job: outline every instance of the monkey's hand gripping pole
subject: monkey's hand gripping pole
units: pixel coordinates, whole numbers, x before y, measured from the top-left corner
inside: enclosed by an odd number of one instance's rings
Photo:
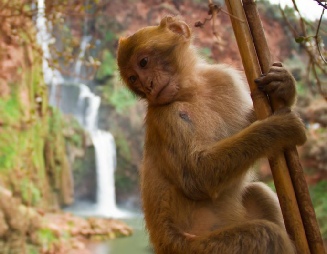
[[[296,147],[284,152],[282,152],[269,160],[270,165],[273,176],[276,189],[283,215],[286,229],[291,238],[294,242],[298,254],[321,254],[325,253],[323,243],[306,183],[301,165],[299,161]],[[269,101],[267,96],[259,90],[253,81],[263,73],[267,73],[271,65],[271,57],[262,26],[254,0],[243,0],[243,6],[240,0],[225,0],[228,10],[231,15],[231,21],[241,56],[246,75],[250,88],[255,111],[258,119],[264,119],[272,114],[272,109],[275,110],[283,106],[274,101]]]

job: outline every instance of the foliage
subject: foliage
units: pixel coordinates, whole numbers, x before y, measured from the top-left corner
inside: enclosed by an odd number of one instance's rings
[[[43,153],[44,145],[44,136],[47,130],[47,126],[43,127],[44,122],[40,121],[35,123],[25,130],[20,130],[19,128],[3,127],[0,134],[0,166],[3,175],[7,175],[9,178],[9,182],[14,192],[21,197],[24,204],[35,205],[43,205],[43,199],[48,195],[44,189],[47,176],[46,176]]]
[[[276,192],[276,188],[273,180],[266,182],[267,185],[275,192]]]
[[[306,68],[304,61],[297,55],[293,55],[293,56],[289,58],[284,61],[285,64],[291,72],[294,77],[296,81],[296,86],[298,94],[303,95],[307,94],[308,90],[308,88],[306,84],[304,84],[303,76],[304,77],[305,76]]]
[[[128,193],[135,190],[137,188],[139,179],[137,173],[137,169],[132,163],[131,165],[131,161],[122,156],[123,157],[119,157],[119,159],[117,162],[117,170],[115,176],[115,185],[116,189],[120,190],[121,193]]]
[[[116,137],[116,145],[118,149],[119,147],[119,154],[123,157],[128,161],[131,160],[131,155],[130,146],[128,142],[123,134],[124,133],[119,133]]]
[[[136,97],[126,88],[121,86],[122,87],[115,87],[112,93],[109,97],[109,101],[116,109],[118,113],[122,113],[125,108],[130,106],[134,105],[136,101]]]
[[[39,251],[37,247],[33,245],[29,244],[27,246],[27,254],[39,254]]]
[[[12,168],[14,164],[16,158],[16,154],[17,154],[15,142],[13,142],[12,137],[13,133],[10,129],[6,128],[5,130],[3,127],[0,137],[0,170],[3,171],[7,171],[7,170]]]
[[[27,178],[24,178],[20,181],[21,195],[24,203],[29,204],[33,206],[36,206],[37,204],[41,199],[41,195],[40,191],[31,180]]]
[[[115,58],[109,50],[105,49],[102,54],[102,62],[98,70],[95,78],[101,80],[109,76],[112,76],[117,68],[116,66],[116,62]]]
[[[11,96],[8,98],[1,100],[0,101],[0,113],[1,119],[0,121],[9,125],[12,125],[18,122],[21,116],[21,111],[20,104],[17,93],[13,92],[12,96]]]
[[[49,249],[50,249],[53,244],[53,243],[57,241],[57,238],[52,230],[48,228],[43,228],[38,231],[38,235],[44,249],[48,250]]]
[[[310,193],[315,210],[316,214],[320,227],[322,235],[324,239],[327,239],[327,201],[326,197],[327,189],[327,180],[322,180],[315,185],[310,188]]]
[[[18,128],[14,128],[11,126],[7,126],[3,127],[1,132],[0,139],[0,168],[3,170],[9,170],[13,168],[22,168],[29,165],[21,162],[28,158],[33,163],[35,167],[42,166],[42,164],[38,156],[42,156],[42,144],[39,139],[40,135],[42,135],[42,130],[39,129],[40,125],[36,124],[32,126],[34,127],[26,130],[21,130]],[[39,151],[41,146],[41,154],[37,153],[38,152],[29,154],[29,152],[34,150]]]
[[[84,131],[83,129],[75,118],[70,116],[65,116],[61,113],[59,109],[55,108],[51,108],[51,113],[52,111],[51,117],[50,117],[48,122],[49,126],[49,133],[54,135],[52,135],[48,136],[54,144],[56,138],[65,136],[65,141],[77,147],[81,147],[83,146],[84,138]],[[59,143],[63,141],[63,139],[62,139],[58,141]],[[55,148],[60,150],[60,147]]]
[[[123,114],[124,110],[131,106],[135,105],[137,101],[137,97],[133,94],[115,78],[112,81],[112,79],[108,81],[105,85],[106,86],[99,87],[98,89],[101,93],[105,103],[107,103],[113,106],[118,113]],[[116,74],[115,72],[115,76],[116,78]]]
[[[85,139],[85,131],[76,118],[72,116],[63,116],[61,112],[58,111],[60,110],[56,110],[62,122],[61,126],[61,130],[64,134],[65,139],[66,143],[73,146],[78,148],[82,148],[84,147]]]
[[[105,30],[105,34],[104,43],[107,44],[105,43],[110,43],[114,42],[117,38],[117,35],[111,31]]]
[[[51,108],[50,113],[50,118],[48,121],[49,126],[49,130],[48,134],[45,138],[44,153],[44,160],[46,169],[47,169],[49,181],[51,186],[54,191],[58,192],[59,200],[60,205],[69,205],[72,201],[72,191],[73,185],[71,177],[70,167],[67,156],[65,143],[64,132],[65,132],[64,125],[64,119],[61,113],[56,109]]]
[[[48,118],[49,132],[53,132],[53,133],[57,132],[62,129],[62,115],[60,111],[56,108],[51,108],[51,116],[52,117]]]

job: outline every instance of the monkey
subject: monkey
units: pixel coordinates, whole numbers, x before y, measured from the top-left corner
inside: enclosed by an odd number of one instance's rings
[[[264,120],[256,120],[249,90],[246,85],[240,72],[225,64],[209,64],[200,56],[192,42],[193,35],[190,27],[179,17],[166,16],[157,26],[149,26],[141,29],[131,36],[120,38],[117,51],[117,62],[121,78],[126,85],[136,96],[147,101],[147,109],[145,120],[146,129],[141,174],[141,195],[146,227],[156,254],[234,254],[238,253],[251,254],[258,253],[285,254],[295,253],[294,246],[285,229],[278,200],[274,192],[263,183],[255,181],[253,173],[250,169],[254,162],[262,157],[273,157],[275,153],[292,146],[302,145],[306,139],[304,124],[291,109],[296,97],[295,80],[281,63],[274,63],[268,73],[255,79],[259,89],[284,102],[285,106]]]

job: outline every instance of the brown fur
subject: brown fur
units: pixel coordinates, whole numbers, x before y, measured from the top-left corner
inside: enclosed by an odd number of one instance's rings
[[[201,60],[191,43],[191,33],[189,27],[178,18],[165,17],[159,26],[144,28],[128,38],[121,39],[118,50],[118,63],[121,76],[131,90],[148,101],[148,109],[146,117],[146,132],[143,165],[141,173],[143,206],[147,228],[156,253],[160,254],[267,253],[294,253],[293,245],[285,231],[279,206],[275,195],[265,184],[252,182],[248,169],[260,157],[269,156],[289,146],[299,145],[306,141],[304,128],[300,120],[289,110],[284,109],[267,119],[254,122],[252,104],[249,93],[239,73],[226,65],[210,65]],[[295,101],[294,78],[282,67],[276,64],[267,75],[260,78],[256,81],[261,89],[268,91],[270,95],[282,100],[289,106]]]

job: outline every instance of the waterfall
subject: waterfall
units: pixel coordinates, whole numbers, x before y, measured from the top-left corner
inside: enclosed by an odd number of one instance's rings
[[[116,164],[116,151],[115,142],[113,136],[108,132],[98,130],[92,133],[92,138],[95,148],[96,152],[97,184],[97,212],[99,215],[113,217],[118,217],[119,211],[116,206],[115,191],[114,171]]]
[[[93,37],[86,35],[82,37],[79,54],[75,64],[74,73],[75,77],[72,83],[65,80],[58,70],[54,70],[49,67],[48,59],[51,59],[49,45],[52,39],[51,34],[47,31],[45,12],[45,7],[44,0],[38,0],[38,5],[36,22],[38,43],[41,45],[43,52],[43,69],[45,84],[51,85],[51,89],[49,99],[50,104],[57,107],[65,114],[73,114],[82,126],[89,132],[95,148],[97,184],[97,202],[95,206],[89,204],[85,206],[79,211],[72,209],[72,212],[83,215],[93,215],[107,217],[121,217],[128,216],[128,213],[118,209],[116,205],[115,189],[114,172],[116,164],[116,151],[115,142],[111,133],[98,129],[97,123],[98,117],[98,112],[101,101],[100,97],[91,92],[90,88],[84,84],[79,83],[83,67],[82,60],[85,55],[88,44]],[[73,97],[73,93],[66,92],[74,86],[75,92],[78,88],[78,96]],[[58,102],[56,99],[57,95],[60,99]]]
[[[82,60],[85,56],[86,49],[88,45],[92,38],[92,36],[87,35],[82,37],[80,48],[80,52],[77,59],[76,64],[75,62],[74,74],[78,76],[75,77],[74,81],[77,82],[80,78],[78,75],[81,75],[82,71]]]
[[[79,92],[78,103],[77,101],[76,113],[74,114],[79,122],[87,131],[91,133],[97,130],[97,116],[98,112],[101,102],[101,97],[97,96],[91,92],[89,87],[83,84],[78,84],[79,88],[80,88]]]
[[[97,126],[98,115],[98,111],[101,101],[100,97],[95,95],[90,91],[89,87],[83,84],[80,84],[80,92],[78,102],[77,112],[76,116],[81,125],[89,132],[95,148],[97,185],[97,203],[94,211],[94,215],[109,217],[120,217],[124,214],[117,208],[116,203],[114,173],[116,165],[116,148],[114,138],[110,132],[99,130]]]

